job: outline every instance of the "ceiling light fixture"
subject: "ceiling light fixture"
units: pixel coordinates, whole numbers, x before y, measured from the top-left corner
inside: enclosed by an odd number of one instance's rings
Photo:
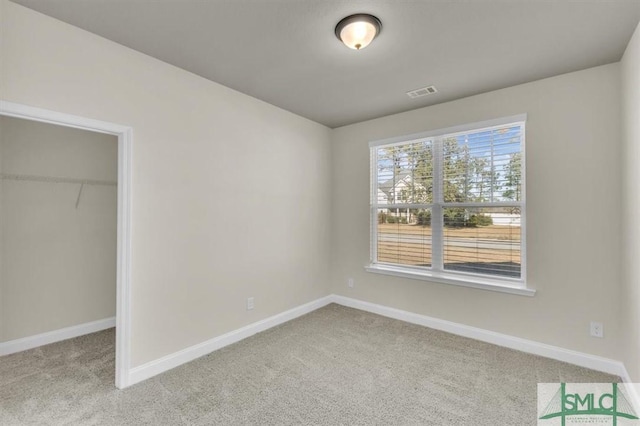
[[[335,35],[348,47],[355,50],[359,50],[365,48],[380,33],[382,26],[381,22],[377,17],[367,14],[356,14],[344,18],[335,26]]]

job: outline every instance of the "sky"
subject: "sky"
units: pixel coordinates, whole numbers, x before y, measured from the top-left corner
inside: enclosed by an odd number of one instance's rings
[[[521,151],[521,128],[519,124],[477,131],[441,136],[443,138],[455,137],[460,147],[467,146],[469,154],[472,158],[486,161],[486,171],[489,172],[493,163],[494,170],[498,176],[493,192],[493,201],[509,201],[502,196],[506,188],[505,182],[506,168],[512,155]],[[393,161],[387,153],[388,147],[378,147],[378,184],[380,185],[393,178]],[[421,140],[408,141],[415,149],[423,149],[430,146],[432,138]],[[491,174],[487,173],[484,179],[484,198],[489,199],[489,187],[491,183]],[[403,169],[409,169],[406,155],[400,158],[400,163]],[[479,192],[476,184],[472,191],[478,197]]]

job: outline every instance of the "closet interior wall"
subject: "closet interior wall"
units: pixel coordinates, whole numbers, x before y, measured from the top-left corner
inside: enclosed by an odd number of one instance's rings
[[[117,138],[113,136],[9,117],[0,117],[0,343],[113,317],[116,310]]]

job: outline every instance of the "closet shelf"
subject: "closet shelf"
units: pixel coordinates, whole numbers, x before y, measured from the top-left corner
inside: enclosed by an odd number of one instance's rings
[[[86,185],[113,186],[117,186],[117,182],[113,181],[109,181],[85,179],[58,177],[15,174],[0,174],[0,178],[3,180],[28,181],[56,183],[66,183]]]

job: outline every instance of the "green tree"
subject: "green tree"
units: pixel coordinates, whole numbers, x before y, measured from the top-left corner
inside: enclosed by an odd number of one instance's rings
[[[403,203],[431,203],[433,199],[433,146],[431,140],[425,140],[401,147],[402,169],[405,184],[399,194],[399,200]],[[415,212],[411,210],[406,212],[408,221],[412,222],[415,216]]]
[[[431,141],[421,142],[421,146],[411,151],[411,158],[410,162],[412,166],[412,181],[414,197],[415,202],[427,204],[433,202],[433,146]]]
[[[464,202],[466,194],[466,184],[469,174],[469,160],[468,149],[466,152],[460,145],[456,137],[450,137],[443,140],[443,160],[442,164],[443,174],[443,200],[446,202]],[[444,226],[455,227],[464,226],[465,218],[465,208],[446,208],[443,211]]]
[[[401,157],[402,151],[400,147],[394,146],[390,147],[384,147],[378,150],[378,175],[385,177],[385,180],[392,180],[392,184],[390,188],[389,201],[392,202],[397,199],[396,193],[396,186],[398,182],[399,176],[402,170]]]
[[[472,161],[471,169],[473,170],[475,187],[475,199],[472,201],[481,202],[486,201],[486,195],[491,189],[491,174],[488,162],[485,158],[476,157]]]
[[[455,137],[450,137],[443,140],[443,162],[442,166],[444,179],[443,184],[443,200],[446,202],[464,202],[464,185],[466,173],[466,167],[465,158],[462,152],[460,145]]]
[[[521,187],[522,176],[521,159],[521,152],[511,154],[508,164],[505,167],[505,190],[502,194],[503,197],[509,200],[520,201],[522,188]]]

